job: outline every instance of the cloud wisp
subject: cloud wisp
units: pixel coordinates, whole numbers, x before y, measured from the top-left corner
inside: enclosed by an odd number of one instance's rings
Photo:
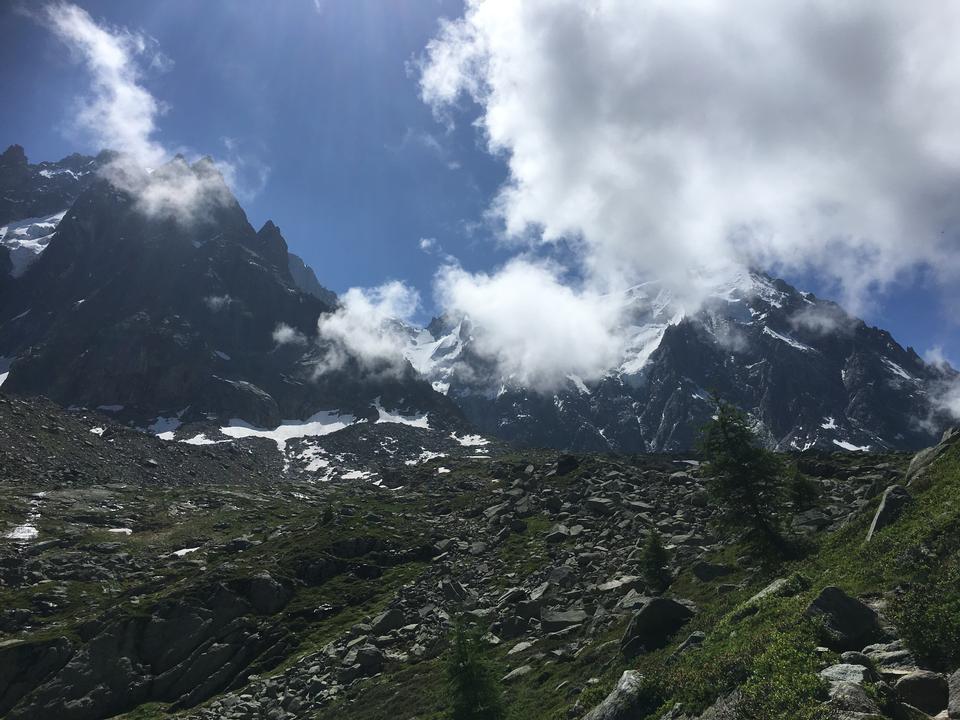
[[[320,374],[341,369],[351,362],[357,362],[368,374],[401,374],[407,365],[403,352],[412,340],[402,323],[410,323],[420,304],[418,292],[397,280],[371,289],[351,288],[340,297],[340,305],[334,313],[321,315],[318,324],[318,333],[322,355],[314,372]]]
[[[264,184],[269,171],[263,165],[235,155],[235,141],[224,139],[229,160],[188,164],[157,141],[157,120],[165,108],[143,85],[144,68],[163,71],[171,68],[172,62],[156,50],[156,42],[143,34],[99,24],[83,9],[71,3],[58,2],[47,4],[36,18],[66,45],[88,70],[91,82],[89,95],[78,99],[73,127],[99,148],[111,149],[120,153],[102,171],[112,184],[136,197],[138,209],[151,216],[167,217],[190,222],[215,207],[233,202],[228,185],[243,189],[252,170],[251,188],[255,190]]]

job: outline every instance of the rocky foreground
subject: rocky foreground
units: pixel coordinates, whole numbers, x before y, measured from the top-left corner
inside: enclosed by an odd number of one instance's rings
[[[443,670],[452,618],[461,614],[480,625],[511,711],[530,718],[655,719],[756,717],[757,695],[772,694],[758,683],[781,680],[812,714],[795,717],[891,718],[960,717],[960,676],[911,647],[891,609],[922,533],[952,526],[960,512],[952,443],[921,456],[906,478],[909,454],[800,455],[799,468],[812,479],[813,496],[792,508],[792,525],[816,547],[810,558],[787,565],[763,565],[712,525],[716,513],[694,458],[666,456],[577,456],[499,449],[485,458],[464,453],[393,468],[389,484],[332,475],[325,482],[286,464],[271,441],[252,439],[202,446],[160,440],[87,412],[65,412],[45,402],[2,397],[0,401],[0,629],[0,716],[13,719],[179,718],[441,718],[448,708]],[[672,586],[660,595],[647,586],[639,565],[642,542],[655,527],[671,551]],[[783,637],[805,654],[793,665],[776,662],[777,672],[762,670]],[[809,682],[808,699],[791,686],[793,669]],[[938,508],[937,520],[923,519],[930,502]]]

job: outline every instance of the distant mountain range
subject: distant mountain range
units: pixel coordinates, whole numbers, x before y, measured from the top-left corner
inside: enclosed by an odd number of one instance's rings
[[[624,322],[621,331],[628,342],[621,364],[598,381],[588,382],[570,375],[566,387],[552,394],[537,393],[497,375],[490,363],[474,351],[474,331],[468,319],[433,322],[426,331],[412,330],[416,342],[408,357],[417,369],[457,403],[480,430],[522,444],[600,451],[653,452],[689,449],[695,445],[699,428],[712,416],[711,394],[747,409],[770,446],[782,450],[848,450],[923,447],[949,422],[934,409],[930,394],[956,376],[952,370],[928,364],[911,349],[904,349],[886,331],[868,326],[835,304],[753,271],[715,290],[694,312],[688,312],[655,282],[637,286],[623,294]]]
[[[744,273],[690,313],[656,283],[636,286],[623,295],[626,350],[621,363],[597,382],[570,376],[567,387],[547,395],[513,383],[477,352],[470,318],[437,319],[426,328],[409,328],[408,366],[401,373],[371,373],[355,362],[317,374],[324,348],[317,332],[317,318],[336,309],[337,296],[321,285],[311,268],[289,251],[280,230],[269,221],[257,232],[225,185],[218,189],[227,199],[188,222],[141,212],[134,197],[110,184],[99,172],[117,156],[106,151],[95,157],[72,155],[56,163],[31,164],[16,144],[0,155],[0,379],[6,392],[45,395],[63,405],[111,408],[145,427],[155,418],[177,417],[177,423],[239,420],[264,429],[331,410],[370,420],[386,411],[429,416],[431,426],[447,430],[471,424],[482,432],[521,444],[596,451],[644,452],[686,450],[694,446],[698,427],[711,415],[711,392],[749,411],[769,444],[782,450],[914,448],[929,444],[949,420],[936,412],[932,399],[940,386],[957,376],[951,369],[927,364],[911,349],[904,349],[887,333],[848,315],[842,308],[760,273]],[[209,160],[189,165],[177,157],[174,170],[223,184]],[[273,331],[287,326],[302,342],[277,344]]]

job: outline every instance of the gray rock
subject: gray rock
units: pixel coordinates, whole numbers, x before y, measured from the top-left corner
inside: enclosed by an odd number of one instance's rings
[[[820,677],[829,682],[840,682],[862,684],[871,680],[874,675],[868,668],[858,664],[850,664],[842,663],[830,666],[824,669],[820,673]]]
[[[663,647],[668,643],[670,637],[691,619],[695,613],[695,608],[670,598],[657,597],[649,599],[632,617],[621,639],[620,646],[622,654],[628,658]]]
[[[842,681],[832,682],[829,690],[830,706],[836,710],[851,713],[871,714],[880,715],[880,710],[860,683]]]
[[[553,526],[546,536],[545,541],[552,544],[562,542],[570,537],[570,531],[564,524],[558,524]]]
[[[504,683],[510,683],[532,672],[533,668],[529,665],[523,665],[513,670],[504,676],[500,681]]]
[[[641,708],[643,700],[643,677],[637,670],[628,670],[623,673],[615,687],[602,702],[591,710],[584,716],[582,720],[630,720],[641,716]]]
[[[894,688],[899,699],[931,715],[935,715],[948,707],[949,693],[949,687],[947,678],[941,674],[925,670],[918,670],[901,677],[896,683]]]
[[[903,487],[899,485],[892,485],[885,490],[867,535],[867,542],[871,540],[876,533],[895,522],[912,500],[910,493]]]
[[[584,506],[588,509],[600,515],[609,515],[613,513],[615,508],[613,501],[607,498],[597,497],[589,497],[584,502]]]
[[[875,666],[884,669],[914,669],[918,666],[911,652],[905,646],[902,640],[897,640],[893,642],[875,644],[864,647],[863,652]]]
[[[572,609],[565,611],[541,611],[541,623],[545,632],[555,632],[571,626],[582,624],[589,618],[584,610],[580,609]]]
[[[906,484],[909,486],[922,479],[933,463],[953,444],[960,441],[960,428],[951,428],[944,432],[940,442],[936,446],[919,451],[912,459],[905,476]]]
[[[956,719],[960,719],[960,670],[956,670],[950,677],[948,681],[949,692],[948,713],[951,720]]]
[[[807,607],[805,614],[815,620],[822,622],[823,642],[833,650],[839,651],[859,649],[883,635],[875,611],[860,601],[851,597],[839,588],[832,586],[825,587],[815,600]]]
[[[292,591],[276,580],[270,574],[263,572],[246,581],[246,596],[256,611],[263,614],[272,615],[285,607],[292,596]]]
[[[375,617],[371,625],[371,630],[374,635],[385,635],[393,630],[398,629],[406,624],[404,614],[398,609],[390,609]]]
[[[856,651],[845,651],[840,656],[841,663],[856,665],[861,665],[864,667],[872,669],[873,664],[869,657],[863,653]]]
[[[709,708],[701,715],[699,720],[740,720],[741,716],[739,711],[740,697],[739,691],[735,691],[730,694],[720,698]]]

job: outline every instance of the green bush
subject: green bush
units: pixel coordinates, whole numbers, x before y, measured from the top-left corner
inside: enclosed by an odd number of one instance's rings
[[[893,600],[892,608],[899,630],[909,646],[930,662],[947,669],[954,669],[960,662],[960,555],[954,554],[948,561],[926,571],[924,579],[909,586]]]
[[[808,629],[778,634],[754,662],[749,677],[742,687],[742,696],[738,714],[746,720],[828,720],[836,714],[822,703],[825,698],[825,685],[818,675],[818,661],[813,651],[815,646],[813,633]]]

